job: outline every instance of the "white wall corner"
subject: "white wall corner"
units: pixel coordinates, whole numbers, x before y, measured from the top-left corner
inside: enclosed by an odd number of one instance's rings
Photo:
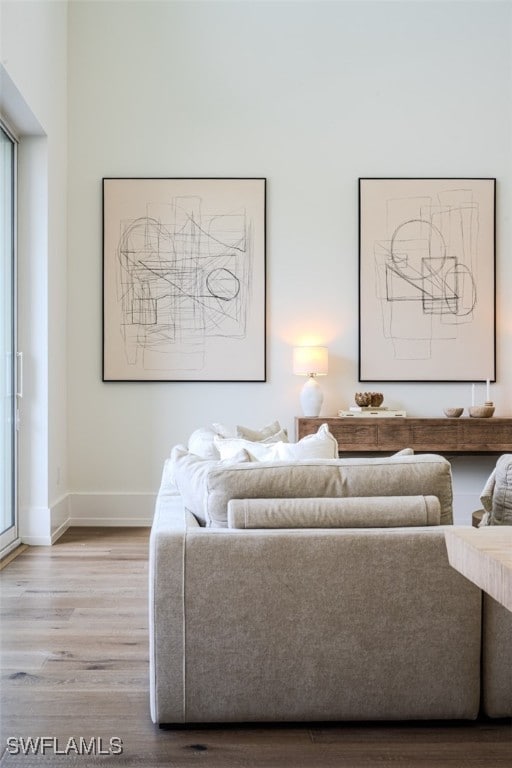
[[[32,546],[43,545],[49,545],[52,543],[51,530],[51,512],[49,507],[37,506],[27,506],[21,508],[19,517],[20,523],[20,536],[21,542]]]
[[[21,508],[19,517],[20,523],[20,541],[31,546],[47,546],[55,543],[69,526],[69,494],[64,494],[49,507],[37,506],[26,506]]]
[[[51,505],[50,512],[51,538],[52,545],[66,531],[70,524],[69,517],[69,494],[64,494]]]

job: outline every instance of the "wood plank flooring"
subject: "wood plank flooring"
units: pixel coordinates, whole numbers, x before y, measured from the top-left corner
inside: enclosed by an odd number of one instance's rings
[[[199,727],[163,730],[153,725],[149,717],[148,688],[147,560],[149,529],[72,528],[52,547],[30,547],[13,561],[0,574],[2,622],[0,639],[1,683],[0,767],[35,768],[42,766],[154,766],[224,768],[375,768],[386,766],[411,768],[512,768],[512,721],[483,721],[463,723],[320,724]],[[49,737],[43,754],[41,741],[35,754],[21,754],[27,738]],[[89,756],[68,750],[82,738],[88,744]],[[122,740],[122,754],[109,753],[112,736]]]

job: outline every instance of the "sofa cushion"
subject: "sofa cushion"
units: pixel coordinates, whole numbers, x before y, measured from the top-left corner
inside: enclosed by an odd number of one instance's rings
[[[184,445],[176,445],[171,452],[170,465],[166,463],[167,480],[171,480],[181,494],[185,508],[192,513],[199,522],[204,525],[207,521],[204,494],[204,490],[207,484],[208,473],[215,468],[224,468],[238,463],[251,461],[249,456],[243,449],[228,460],[204,459],[188,450]]]
[[[487,481],[480,497],[483,506],[486,513],[483,518],[481,525],[512,525],[512,454],[504,454],[499,458],[493,471]]]
[[[228,502],[228,527],[241,529],[300,528],[361,528],[384,527],[403,527],[440,525],[440,504],[437,496],[404,496],[341,498],[283,499],[233,499]]]
[[[282,429],[277,420],[259,430],[256,430],[239,425],[234,429],[219,423],[215,423],[210,427],[197,428],[190,436],[188,442],[188,450],[204,459],[220,460],[221,456],[215,442],[216,438],[242,438],[255,442],[274,443],[278,441],[288,442],[287,430]]]
[[[222,459],[230,458],[240,450],[245,449],[252,458],[258,461],[274,461],[285,460],[289,461],[314,458],[336,458],[338,454],[338,444],[336,439],[330,432],[327,424],[322,424],[315,434],[306,436],[294,444],[280,440],[276,442],[256,442],[238,438],[226,438],[216,437],[215,442],[216,447]]]
[[[278,440],[287,440],[287,434],[286,430],[282,428],[278,420],[274,421],[260,429],[255,429],[241,425],[237,425],[233,427],[217,422],[212,423],[212,428],[217,435],[224,438],[241,438],[253,441],[275,442]]]
[[[288,436],[286,430],[281,427],[280,423],[277,420],[259,430],[255,430],[241,425],[237,425],[236,430],[236,437],[241,438],[255,442],[267,442],[288,441]]]
[[[213,429],[205,428],[198,428],[190,436],[188,442],[188,450],[192,453],[204,459],[219,460],[220,456],[219,452],[214,442],[217,434]]]
[[[399,496],[434,495],[439,498],[441,509],[441,524],[452,524],[452,488],[450,463],[441,456],[429,454],[370,459],[364,458],[320,460],[315,459],[292,462],[262,462],[239,464],[230,467],[212,466],[201,475],[202,491],[205,507],[205,515],[208,525],[227,527],[227,504],[232,499],[258,498],[271,499],[294,498],[340,498],[364,496]],[[197,489],[198,497],[202,493]]]

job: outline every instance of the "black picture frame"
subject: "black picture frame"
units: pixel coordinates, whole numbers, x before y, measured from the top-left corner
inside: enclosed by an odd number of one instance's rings
[[[155,178],[103,177],[102,182],[103,226],[103,331],[102,381],[213,381],[266,382],[266,178]]]
[[[496,178],[401,178],[361,177],[358,181],[359,227],[359,382],[476,382],[496,379]]]

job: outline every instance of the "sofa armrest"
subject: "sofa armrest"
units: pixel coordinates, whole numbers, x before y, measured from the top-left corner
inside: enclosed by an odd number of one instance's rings
[[[166,692],[173,691],[173,719],[178,723],[184,720],[184,662],[185,656],[184,633],[184,576],[185,546],[187,531],[201,528],[192,514],[184,508],[181,497],[170,493],[158,496],[149,544],[149,627],[150,649],[150,697],[151,715],[154,722],[158,722]],[[169,700],[164,704],[169,711]],[[157,685],[156,677],[157,673],[159,678]]]
[[[441,513],[440,501],[436,496],[412,496],[363,497],[341,498],[232,499],[228,503],[228,527],[237,529],[308,528],[345,528],[402,527],[439,525]]]

